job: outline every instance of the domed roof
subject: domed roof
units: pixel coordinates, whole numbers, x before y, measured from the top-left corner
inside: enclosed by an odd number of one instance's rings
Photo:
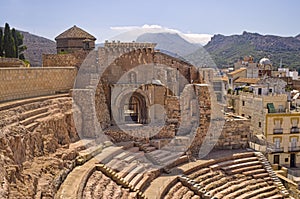
[[[259,64],[264,65],[271,65],[271,63],[270,59],[266,58],[262,58],[259,62]]]

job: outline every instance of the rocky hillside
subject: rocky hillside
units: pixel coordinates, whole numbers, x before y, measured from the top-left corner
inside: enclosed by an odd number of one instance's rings
[[[26,49],[24,53],[25,55],[25,59],[27,59],[33,67],[42,66],[42,54],[55,54],[56,52],[56,43],[53,41],[49,39],[39,36],[24,31],[18,30],[19,32],[23,34],[24,38],[23,41],[25,46],[26,44],[27,48],[27,51]],[[0,27],[2,30],[3,28],[4,27]]]
[[[24,43],[27,47],[27,49],[25,52],[25,58],[30,61],[31,66],[41,66],[42,64],[42,54],[55,54],[56,52],[56,44],[54,41],[35,35],[31,34],[28,32],[19,31],[23,34],[24,38]]]
[[[180,56],[184,56],[192,53],[196,51],[200,46],[196,44],[193,44],[187,41],[177,34],[171,33],[145,33],[137,38],[136,42],[148,42],[157,43],[157,44],[156,48],[159,49],[171,52]]]
[[[291,68],[300,68],[300,34],[296,37],[283,37],[271,35],[262,35],[255,33],[243,32],[243,35],[234,35],[230,36],[218,35],[213,36],[210,42],[206,45],[204,47],[211,55],[214,60],[218,66],[224,66],[232,64],[236,61],[241,57],[248,55],[252,55],[257,61],[263,57],[269,57],[275,66],[278,67],[281,59],[284,66],[287,66]]]

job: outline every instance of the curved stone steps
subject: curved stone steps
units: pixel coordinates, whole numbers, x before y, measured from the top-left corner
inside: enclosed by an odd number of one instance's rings
[[[135,189],[140,190],[142,189],[149,184],[152,179],[147,173],[149,169],[153,169],[153,167],[151,168],[151,164],[145,159],[144,158],[145,153],[142,151],[140,151],[138,147],[132,147],[127,149],[127,150],[115,155],[115,156],[108,161],[107,160],[105,165],[115,171],[118,178],[123,179],[124,182],[131,186],[137,188]]]
[[[213,195],[214,197],[221,198],[228,196],[228,195],[233,193],[237,191],[241,188],[243,188],[247,186],[248,185],[255,184],[255,182],[250,180],[248,180],[241,182],[242,183],[232,185],[221,191]]]
[[[256,165],[260,165],[260,162],[258,161],[252,161],[250,162],[246,162],[234,164],[230,165],[231,166],[221,167],[222,171],[223,170],[226,172],[232,170],[243,168]]]
[[[224,199],[228,199],[235,198],[242,196],[241,198],[243,198],[243,196],[248,194],[252,191],[265,186],[268,185],[264,182],[261,182],[259,183],[255,181],[250,181],[249,185],[248,182],[240,183],[242,184],[238,185],[238,189],[236,189],[232,192],[228,194],[224,197]]]
[[[182,187],[183,187],[182,183],[181,182],[177,182],[169,191],[164,198],[165,199],[172,199],[172,198],[178,190]]]
[[[216,186],[214,189],[207,191],[208,195],[212,196],[218,193],[222,193],[226,192],[225,190],[230,187],[234,185],[236,185],[248,180],[246,178],[242,178],[234,180],[229,177],[226,179],[224,180],[227,180],[226,183],[220,186]]]
[[[193,197],[196,196],[194,192],[188,187],[184,185],[180,182],[177,182],[168,192],[164,197],[164,199],[186,199],[197,198],[201,198],[199,197]]]
[[[33,123],[26,125],[25,128],[29,131],[34,131],[35,128],[39,126],[39,123],[37,122],[33,122]]]
[[[12,101],[6,102],[0,104],[0,111],[1,111],[14,108],[20,106],[32,103],[45,101],[48,100],[57,98],[70,97],[69,93],[65,93],[67,94],[60,94],[44,96],[31,98],[19,100]]]
[[[118,171],[118,176],[122,177],[123,178],[129,174],[132,170],[138,166],[138,163],[137,162],[133,162],[129,164],[124,168],[124,169],[119,172]]]
[[[272,191],[270,191],[266,193],[261,193],[257,195],[250,198],[250,199],[254,199],[269,198],[276,197],[277,194],[277,198],[279,196],[281,196],[282,199],[283,196],[277,192],[279,191],[275,189]]]
[[[91,173],[95,171],[96,167],[95,168],[96,164],[100,162],[113,154],[119,153],[123,150],[122,149],[121,147],[108,147],[104,149],[99,154],[93,157],[82,162],[82,165],[78,166],[75,167],[68,175],[60,187],[55,197],[55,199],[63,199],[68,198],[72,199],[74,198],[78,198],[78,194],[82,194],[84,184],[85,184],[89,177]],[[88,143],[92,144],[94,142],[91,140],[86,140],[84,141],[78,141],[77,143],[73,143],[72,147],[78,148],[82,148],[85,143],[90,144]]]
[[[248,175],[253,175],[251,176],[259,174],[266,173],[266,170],[261,168],[262,169],[256,169],[248,171],[241,172],[243,173],[241,174]]]
[[[220,173],[216,172],[207,172],[209,173],[205,173],[204,175],[201,175],[194,179],[197,183],[200,183],[206,181],[204,180],[210,179],[214,177]]]
[[[9,106],[6,106],[5,103],[0,105],[4,111],[14,113],[14,116],[4,121],[5,127],[9,128],[13,126],[24,125],[27,130],[32,132],[39,125],[40,119],[44,118],[51,114],[54,114],[60,112],[60,106],[59,104],[64,102],[67,100],[71,100],[70,95],[56,95],[43,97],[39,97],[31,99],[25,100],[11,101]],[[5,108],[9,108],[6,111]],[[5,112],[4,115],[8,115]]]
[[[208,168],[203,168],[195,172],[188,175],[189,178],[193,179],[197,178],[197,177],[202,175],[208,172],[210,172],[210,169]]]
[[[37,119],[45,117],[51,114],[48,112],[43,112],[45,113],[41,113],[37,115],[33,115],[32,117],[27,118],[24,120],[20,121],[20,125],[21,124],[25,126],[30,124],[36,121]]]
[[[209,192],[218,187],[220,187],[227,183],[228,182],[230,178],[228,176],[224,176],[222,177],[217,180],[216,180],[213,182],[209,184],[208,184],[204,187],[206,191],[207,190]]]
[[[247,166],[232,170],[226,171],[229,175],[240,174],[245,173],[243,172],[248,172],[249,170],[249,172],[253,170],[253,171],[259,169],[263,168],[264,167],[260,164],[255,165],[255,164],[251,166]]]
[[[211,166],[210,167],[213,171],[216,170],[220,169],[222,167],[226,167],[232,165],[238,164],[240,163],[251,162],[256,161],[259,159],[255,156],[251,157],[247,157],[238,159],[230,160],[222,162],[221,162],[214,164]]]
[[[182,186],[178,191],[177,189],[177,193],[176,191],[174,195],[173,194],[173,199],[179,199],[183,198],[184,195],[188,193],[189,189],[188,187]]]
[[[216,172],[218,173],[212,177],[209,178],[200,182],[199,184],[202,186],[204,186],[209,185],[214,182],[221,179],[222,178],[226,176],[222,173],[220,172]]]
[[[129,191],[130,190],[124,189],[119,186],[113,181],[108,177],[103,174],[103,173],[99,171],[95,171],[90,177],[86,184],[86,185],[83,192],[83,197],[84,199],[105,198],[117,198],[115,199],[124,198],[135,198],[130,196]]]
[[[278,178],[274,171],[273,170],[270,163],[263,154],[259,152],[255,152],[255,154],[262,163],[264,166],[269,175],[264,178],[272,177],[271,178],[272,180],[276,186],[281,192],[284,196],[284,197],[288,197],[289,195],[288,191],[286,189]],[[258,175],[260,175],[259,173]]]
[[[133,178],[137,175],[144,172],[145,170],[145,169],[144,165],[140,165],[142,164],[139,165],[129,172],[124,178],[124,180],[130,183]]]
[[[268,197],[268,199],[283,199],[284,197],[280,194],[276,194],[276,195]]]
[[[266,187],[259,187],[258,189],[254,190],[253,189],[250,193],[249,190],[246,194],[245,192],[244,194],[237,197],[235,198],[237,199],[241,199],[250,198],[255,196],[261,193],[267,193],[272,191],[277,188],[274,186],[268,186]]]

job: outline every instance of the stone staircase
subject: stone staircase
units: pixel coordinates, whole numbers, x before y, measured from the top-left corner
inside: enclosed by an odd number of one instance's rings
[[[273,182],[274,180],[274,184],[278,187],[282,194],[286,197],[288,197],[289,193],[288,192],[282,183],[279,179],[276,174],[273,170],[270,163],[267,159],[263,154],[259,152],[255,152],[255,154],[262,163],[264,166],[264,167],[269,174],[270,177]]]
[[[272,173],[275,175],[265,158],[259,153],[243,153],[239,154],[236,154],[230,158],[214,160],[206,162],[202,166],[197,164],[193,167],[189,168],[183,172],[183,174],[178,176],[178,179],[174,187],[166,191],[163,198],[210,198],[215,199],[219,198],[228,199],[235,198],[239,199],[246,198],[251,198],[255,199],[264,198],[288,198],[288,194],[283,185],[279,183]]]
[[[120,151],[119,153],[111,155],[100,161],[104,166],[112,170],[117,177],[123,181],[123,183],[127,185],[133,189],[139,190],[143,190],[147,185],[153,178],[153,173],[159,173],[158,168],[153,165],[145,156],[145,152],[140,150],[139,147],[135,146],[134,143],[131,143],[131,146],[126,146],[128,149]]]

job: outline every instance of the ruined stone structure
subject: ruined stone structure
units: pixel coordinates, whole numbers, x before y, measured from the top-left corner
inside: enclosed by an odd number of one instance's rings
[[[17,58],[8,58],[0,57],[0,68],[3,67],[24,67],[26,66],[24,62],[21,60]]]
[[[96,115],[101,127],[115,126],[119,127],[130,123],[139,124],[146,124],[152,126],[157,126],[160,122],[164,126],[160,131],[150,136],[150,139],[159,139],[158,141],[165,142],[162,140],[188,135],[194,129],[196,138],[192,147],[195,152],[203,140],[208,128],[207,124],[210,122],[210,107],[211,105],[210,96],[207,85],[202,84],[202,79],[197,68],[186,62],[169,56],[155,50],[153,44],[134,43],[119,43],[106,43],[104,48],[99,48],[98,54],[90,55],[92,60],[98,60],[100,64],[94,63],[95,68],[81,69],[85,71],[79,71],[76,84],[77,86],[73,92],[73,96],[76,104],[82,112],[84,118],[80,129],[83,129],[82,135],[85,137],[95,137],[99,131],[95,126]],[[121,130],[114,134],[115,131],[107,131],[110,137],[118,142],[136,139],[140,141],[140,137],[126,136]],[[95,102],[100,106],[89,106],[88,104],[93,102],[87,100],[85,96],[95,96]],[[98,85],[92,82],[99,82],[94,80],[95,71],[102,71],[101,77]],[[143,131],[142,137],[149,137],[148,133]],[[92,112],[96,113],[95,117],[90,117]],[[110,118],[105,122],[100,118]],[[94,86],[94,89],[87,89]]]
[[[55,67],[59,66],[66,67],[75,67],[79,68],[83,61],[89,53],[89,52],[95,48],[95,42],[96,38],[90,34],[80,28],[74,25],[73,27],[65,31],[59,35],[55,38],[56,42],[57,54],[43,54],[43,67]]]
[[[24,96],[21,96],[20,85],[13,87],[6,83],[3,93],[6,98],[2,100],[15,100],[0,104],[0,187],[0,198],[153,198],[214,198],[258,197],[288,198],[289,194],[278,179],[265,158],[260,153],[246,152],[242,149],[247,147],[249,121],[228,120],[219,139],[215,132],[222,127],[222,119],[219,112],[215,109],[216,100],[211,93],[212,89],[204,82],[198,69],[185,61],[164,54],[154,49],[155,44],[107,42],[104,47],[90,53],[79,69],[74,67],[62,67],[19,70],[6,69],[1,71],[1,81],[22,84]],[[215,152],[210,153],[205,159],[195,160],[204,142],[208,147],[216,142]],[[69,90],[69,94],[59,94],[40,97],[46,94],[53,94]],[[229,152],[222,149],[238,149]],[[75,85],[73,89],[74,78],[76,74]],[[19,100],[24,97],[28,99]]]
[[[73,53],[61,54],[44,54],[42,55],[43,59],[43,67],[74,67],[79,68],[82,63],[86,57],[88,55],[89,51],[79,50]]]

